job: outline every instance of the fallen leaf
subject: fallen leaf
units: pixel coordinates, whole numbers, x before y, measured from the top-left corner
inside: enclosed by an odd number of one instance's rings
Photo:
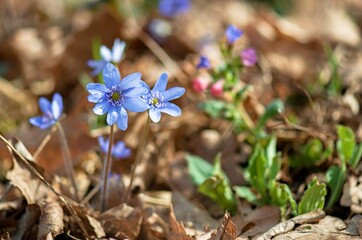
[[[29,229],[37,225],[38,220],[39,222],[39,218],[41,215],[41,210],[39,205],[37,204],[29,204],[26,208],[25,214],[23,215],[18,223],[18,230],[13,237],[15,239],[23,239],[24,235],[29,231]]]
[[[51,237],[55,237],[63,232],[64,223],[63,221],[64,213],[62,207],[55,201],[46,201],[41,204],[41,208],[42,212],[39,222],[38,232],[37,239],[48,239]]]
[[[188,235],[182,223],[177,222],[173,209],[172,204],[170,207],[170,214],[169,218],[170,224],[170,230],[167,234],[167,239],[180,240],[192,240],[193,238]]]
[[[93,228],[93,232],[96,234],[96,238],[98,238],[105,237],[106,235],[104,230],[103,227],[102,227],[100,222],[96,219],[87,214],[86,215],[87,219],[89,223]]]

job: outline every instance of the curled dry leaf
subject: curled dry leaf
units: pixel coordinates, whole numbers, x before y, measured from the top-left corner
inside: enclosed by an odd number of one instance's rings
[[[188,235],[182,223],[177,222],[173,209],[172,204],[170,207],[169,219],[170,227],[169,231],[170,230],[167,234],[167,239],[180,240],[192,240],[193,238]]]
[[[39,205],[37,204],[29,204],[26,208],[25,214],[23,215],[18,223],[18,227],[17,231],[13,237],[15,239],[23,239],[24,235],[33,227],[36,226],[37,223],[41,214],[41,210]]]
[[[62,207],[55,201],[51,201],[53,202],[44,202],[41,206],[42,213],[39,222],[38,232],[37,239],[48,239],[51,237],[49,236],[54,237],[62,233],[63,231],[64,224],[63,219],[64,213]],[[48,234],[50,233],[51,235]]]
[[[99,219],[98,219],[101,223],[107,235],[110,236],[119,238],[119,236],[125,236],[131,239],[135,239],[139,235],[142,221],[143,217],[142,218],[141,210],[137,208],[133,208],[125,204],[122,204],[108,210],[100,215]]]
[[[222,222],[220,227],[218,227],[216,231],[209,232],[197,238],[197,240],[235,240],[236,238],[237,233],[237,229],[235,225],[232,221],[228,212],[224,213],[224,218]]]
[[[16,154],[11,150],[10,151],[13,157],[13,168],[8,172],[6,176],[10,183],[19,189],[26,199],[28,204],[37,203],[41,199],[48,195],[49,191],[36,176],[33,175],[29,170],[22,162]],[[34,162],[32,160],[31,162],[32,156],[24,146],[21,141],[13,139],[11,142],[13,145],[26,159],[38,172],[44,176],[45,171]]]

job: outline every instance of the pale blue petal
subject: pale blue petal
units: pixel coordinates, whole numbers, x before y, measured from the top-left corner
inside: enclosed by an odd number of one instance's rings
[[[121,41],[119,40],[121,39],[116,39],[114,42],[112,49],[112,61],[116,63],[119,63],[122,57],[125,47],[125,42]]]
[[[110,49],[103,45],[100,48],[100,53],[103,59],[108,62],[111,62],[112,58],[112,54],[110,50]]]
[[[123,131],[125,131],[127,129],[128,125],[128,116],[126,110],[123,108],[122,107],[120,113],[121,113],[120,117],[117,119],[116,123],[119,129]]]
[[[49,118],[42,116],[36,116],[38,117],[33,117],[29,119],[30,124],[39,128],[42,130],[48,129],[49,128],[55,124],[55,121]]]
[[[123,92],[123,95],[126,97],[136,97],[141,96],[148,93],[148,89],[143,87],[142,87],[138,86],[140,87],[131,88],[128,90]]]
[[[120,112],[119,107],[113,106],[111,105],[108,111],[107,118],[107,124],[110,126],[114,124],[119,117],[120,115],[119,110]]]
[[[98,73],[102,72],[103,69],[107,62],[108,61],[106,61],[102,59],[103,60],[96,61],[98,60],[89,60],[87,63],[89,67],[93,68],[93,71],[91,73],[93,76],[98,74]]]
[[[103,76],[105,84],[110,90],[111,88],[117,86],[120,82],[120,74],[118,70],[113,64],[109,63],[107,63],[103,70]]]
[[[105,153],[107,153],[109,145],[109,139],[106,139],[101,136],[98,137],[98,142],[102,152]]]
[[[168,101],[179,98],[180,97],[185,93],[185,88],[181,87],[175,87],[171,88],[167,90],[162,94],[164,98],[164,101]]]
[[[119,159],[122,158],[126,158],[130,156],[131,154],[131,153],[130,149],[126,147],[125,143],[121,141],[119,141],[113,146],[112,151],[112,156]]]
[[[154,87],[153,90],[154,91],[162,92],[166,90],[166,88],[168,80],[168,75],[165,73],[163,73],[156,82]]]
[[[108,112],[108,111],[110,107],[110,103],[106,101],[102,101],[97,103],[96,103],[93,109],[93,112],[98,115],[103,115]]]
[[[109,89],[103,84],[99,83],[88,83],[86,87],[89,93],[91,94],[104,93],[108,92]]]
[[[62,97],[59,93],[55,93],[53,96],[52,103],[52,113],[55,120],[58,120],[62,113],[63,109],[63,101]]]
[[[52,116],[52,111],[51,104],[48,99],[44,98],[45,97],[40,97],[38,101],[39,105],[40,108],[43,113],[48,116]]]
[[[148,105],[144,100],[139,97],[134,97],[136,98],[125,98],[124,103],[123,105],[126,110],[133,112],[142,112],[147,110],[148,109]]]
[[[176,105],[172,103],[166,103],[166,106],[161,108],[160,109],[161,112],[166,113],[174,117],[177,117],[181,115],[181,109]]]
[[[122,90],[127,90],[125,89],[137,87],[140,83],[141,78],[142,74],[138,72],[127,75],[123,78],[120,83],[120,86]]]
[[[149,117],[150,117],[152,121],[156,123],[160,121],[161,117],[161,112],[157,109],[153,108],[149,110]]]

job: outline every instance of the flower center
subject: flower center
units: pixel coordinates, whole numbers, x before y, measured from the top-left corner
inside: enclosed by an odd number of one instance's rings
[[[120,106],[124,100],[124,95],[123,97],[122,91],[116,88],[112,88],[107,94],[106,97],[108,102],[112,104],[114,106]]]
[[[121,94],[118,92],[113,92],[112,95],[112,100],[117,101],[121,98]]]
[[[160,92],[156,91],[154,92],[152,92],[150,97],[148,101],[148,104],[152,106],[153,107],[158,108],[163,106],[164,105],[163,100],[164,98]]]

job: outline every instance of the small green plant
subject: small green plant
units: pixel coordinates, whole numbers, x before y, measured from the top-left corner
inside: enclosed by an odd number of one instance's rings
[[[281,157],[276,148],[277,141],[275,136],[271,136],[257,144],[249,160],[249,164],[244,173],[246,178],[249,182],[251,186],[235,186],[231,187],[227,177],[221,168],[221,154],[216,156],[214,165],[212,165],[205,160],[197,156],[189,155],[186,158],[189,168],[190,175],[194,183],[198,186],[198,190],[215,201],[220,207],[233,213],[236,208],[236,202],[232,190],[240,197],[245,199],[255,205],[274,205],[279,206],[284,217],[287,215],[287,210],[289,205],[293,215],[297,215],[319,209],[323,209],[327,192],[325,183],[319,183],[316,178],[310,183],[301,200],[298,205],[294,198],[289,186],[283,183],[278,182],[277,178],[281,165]]]
[[[234,214],[236,210],[236,203],[230,184],[229,180],[225,173],[222,171],[221,164],[221,154],[218,154],[215,158],[213,166],[208,162],[200,157],[193,155],[188,155],[186,158],[188,164],[190,175],[193,181],[198,187],[198,191],[209,197],[215,201],[220,207]]]
[[[347,177],[348,172],[347,167],[356,168],[362,156],[362,143],[358,144],[356,142],[355,135],[352,129],[346,126],[338,125],[337,128],[337,132],[338,138],[336,146],[336,150],[340,161],[340,166],[334,165],[329,168],[326,173],[326,180],[327,184],[330,189],[331,193],[327,204],[327,208],[331,208],[336,201],[338,201],[342,191],[344,183]]]

